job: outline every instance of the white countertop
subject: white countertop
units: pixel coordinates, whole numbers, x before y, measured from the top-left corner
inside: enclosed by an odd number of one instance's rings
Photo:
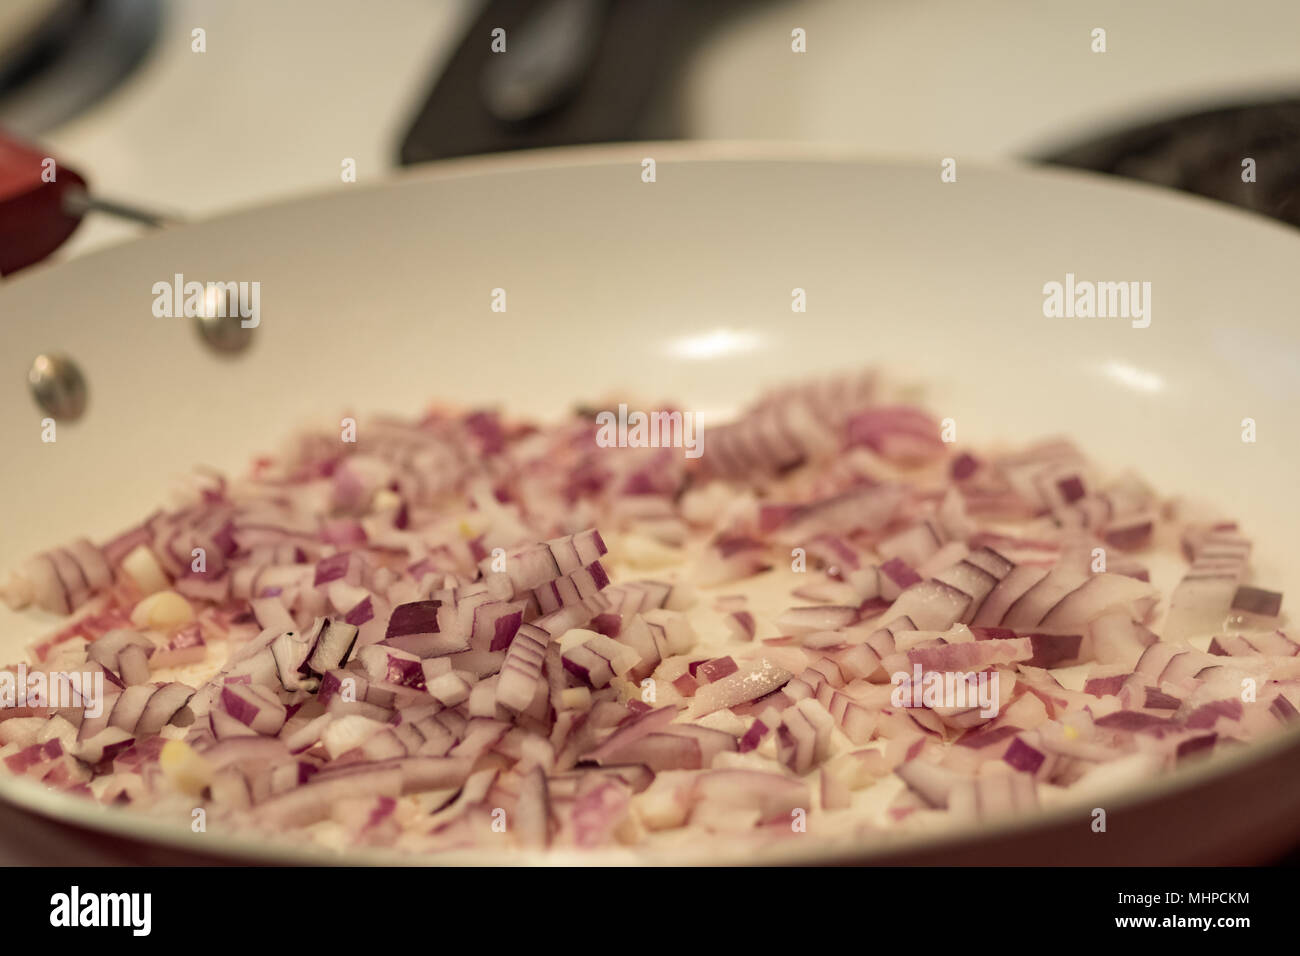
[[[354,158],[359,182],[392,170],[401,136],[439,69],[458,43],[478,0],[168,0],[159,40],[148,61],[103,103],[45,137],[45,146],[87,176],[93,189],[107,197],[194,218],[295,194],[342,185],[341,162]],[[89,217],[58,254],[67,257],[136,234],[141,227],[100,215]],[[206,29],[206,53],[191,52],[191,30]]]
[[[1245,98],[1300,90],[1300,4],[1289,0],[920,0],[806,0],[762,4],[713,33],[687,67],[683,98],[687,133],[694,138],[830,141],[879,153],[983,160],[1016,156],[1129,121]],[[48,148],[85,172],[102,195],[195,217],[341,184],[341,162],[355,158],[360,181],[391,170],[401,134],[478,8],[478,0],[169,0],[160,42],[147,63],[105,102],[46,137]],[[138,227],[99,216],[90,218],[57,255],[71,256],[136,234]],[[807,53],[790,52],[790,30],[797,26],[807,30]],[[1091,53],[1091,29],[1106,28],[1108,52]],[[191,29],[207,30],[207,53],[191,53]]]

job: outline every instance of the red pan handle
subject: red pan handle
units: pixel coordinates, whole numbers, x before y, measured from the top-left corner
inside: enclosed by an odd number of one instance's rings
[[[60,246],[79,225],[81,217],[68,211],[67,197],[70,192],[86,193],[86,181],[82,176],[39,149],[0,131],[0,275],[7,275],[43,259]]]

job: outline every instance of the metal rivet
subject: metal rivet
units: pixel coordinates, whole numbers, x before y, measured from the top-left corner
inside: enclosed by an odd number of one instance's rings
[[[29,386],[37,403],[44,412],[57,420],[74,421],[81,417],[86,408],[88,392],[85,380],[79,368],[66,356],[51,354],[41,354],[34,360],[28,375]]]
[[[240,300],[236,288],[227,287],[223,290],[216,286],[209,286],[205,299],[203,313],[195,317],[196,328],[200,336],[210,347],[219,352],[230,354],[241,352],[251,345],[253,328],[244,328],[240,310]],[[223,295],[225,299],[224,304],[218,297]]]

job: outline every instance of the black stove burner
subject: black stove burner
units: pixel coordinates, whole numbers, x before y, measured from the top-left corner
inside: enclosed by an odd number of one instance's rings
[[[1166,186],[1236,205],[1294,225],[1300,225],[1300,100],[1293,99],[1259,104],[1247,104],[1201,112],[1126,130],[1065,149],[1041,160],[1056,165],[1092,170]],[[1245,161],[1253,159],[1253,182],[1244,181]]]
[[[62,0],[28,37],[19,38],[0,52],[0,125],[21,136],[33,137],[69,119],[98,102],[127,77],[151,49],[158,34],[162,15],[162,0]]]
[[[404,165],[446,158],[530,148],[680,137],[679,120],[665,105],[685,57],[734,13],[754,8],[753,0],[511,0],[488,0],[428,95],[400,146],[400,162]],[[508,51],[527,60],[507,78],[491,47],[493,30],[504,30]]]

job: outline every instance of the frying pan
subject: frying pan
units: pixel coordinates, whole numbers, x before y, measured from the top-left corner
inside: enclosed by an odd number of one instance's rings
[[[237,471],[298,424],[344,413],[414,412],[436,398],[546,417],[616,388],[652,400],[677,399],[715,423],[767,384],[872,364],[925,387],[925,404],[956,421],[962,443],[1068,434],[1108,468],[1135,468],[1160,490],[1220,502],[1255,540],[1257,581],[1294,596],[1297,590],[1294,415],[1300,386],[1300,334],[1292,279],[1300,241],[1290,229],[1207,201],[1073,172],[960,166],[956,183],[942,183],[937,161],[879,162],[823,148],[658,144],[558,150],[447,163],[164,232],[62,264],[36,268],[0,286],[0,446],[3,450],[0,567],[82,533],[103,540],[149,512],[194,462]],[[830,847],[794,839],[769,850],[701,847],[650,862],[1248,863],[1276,857],[1300,839],[1300,728],[1184,768],[1107,800],[1107,832],[1093,833],[1089,808],[1071,807],[949,834]],[[7,838],[22,829],[91,860],[327,862],[341,857],[303,846],[241,842],[51,794],[29,781],[0,776]],[[179,273],[192,280],[261,282],[261,318],[250,348],[234,357],[210,351],[189,320],[154,317],[152,286]],[[1042,286],[1070,274],[1095,280],[1151,282],[1151,325],[1141,329],[1122,319],[1046,319]],[[35,355],[60,352],[79,364],[88,388],[87,412],[47,443],[24,377]],[[55,619],[0,612],[0,653],[10,662]],[[574,861],[486,849],[438,860],[477,863]],[[592,862],[638,862],[627,851],[581,855]],[[806,289],[808,312],[791,313],[792,288]],[[351,863],[392,860],[372,850],[345,857]],[[490,310],[495,288],[507,289],[507,312]],[[1258,441],[1242,442],[1242,419],[1255,419]],[[642,159],[656,159],[656,182],[642,182]]]

